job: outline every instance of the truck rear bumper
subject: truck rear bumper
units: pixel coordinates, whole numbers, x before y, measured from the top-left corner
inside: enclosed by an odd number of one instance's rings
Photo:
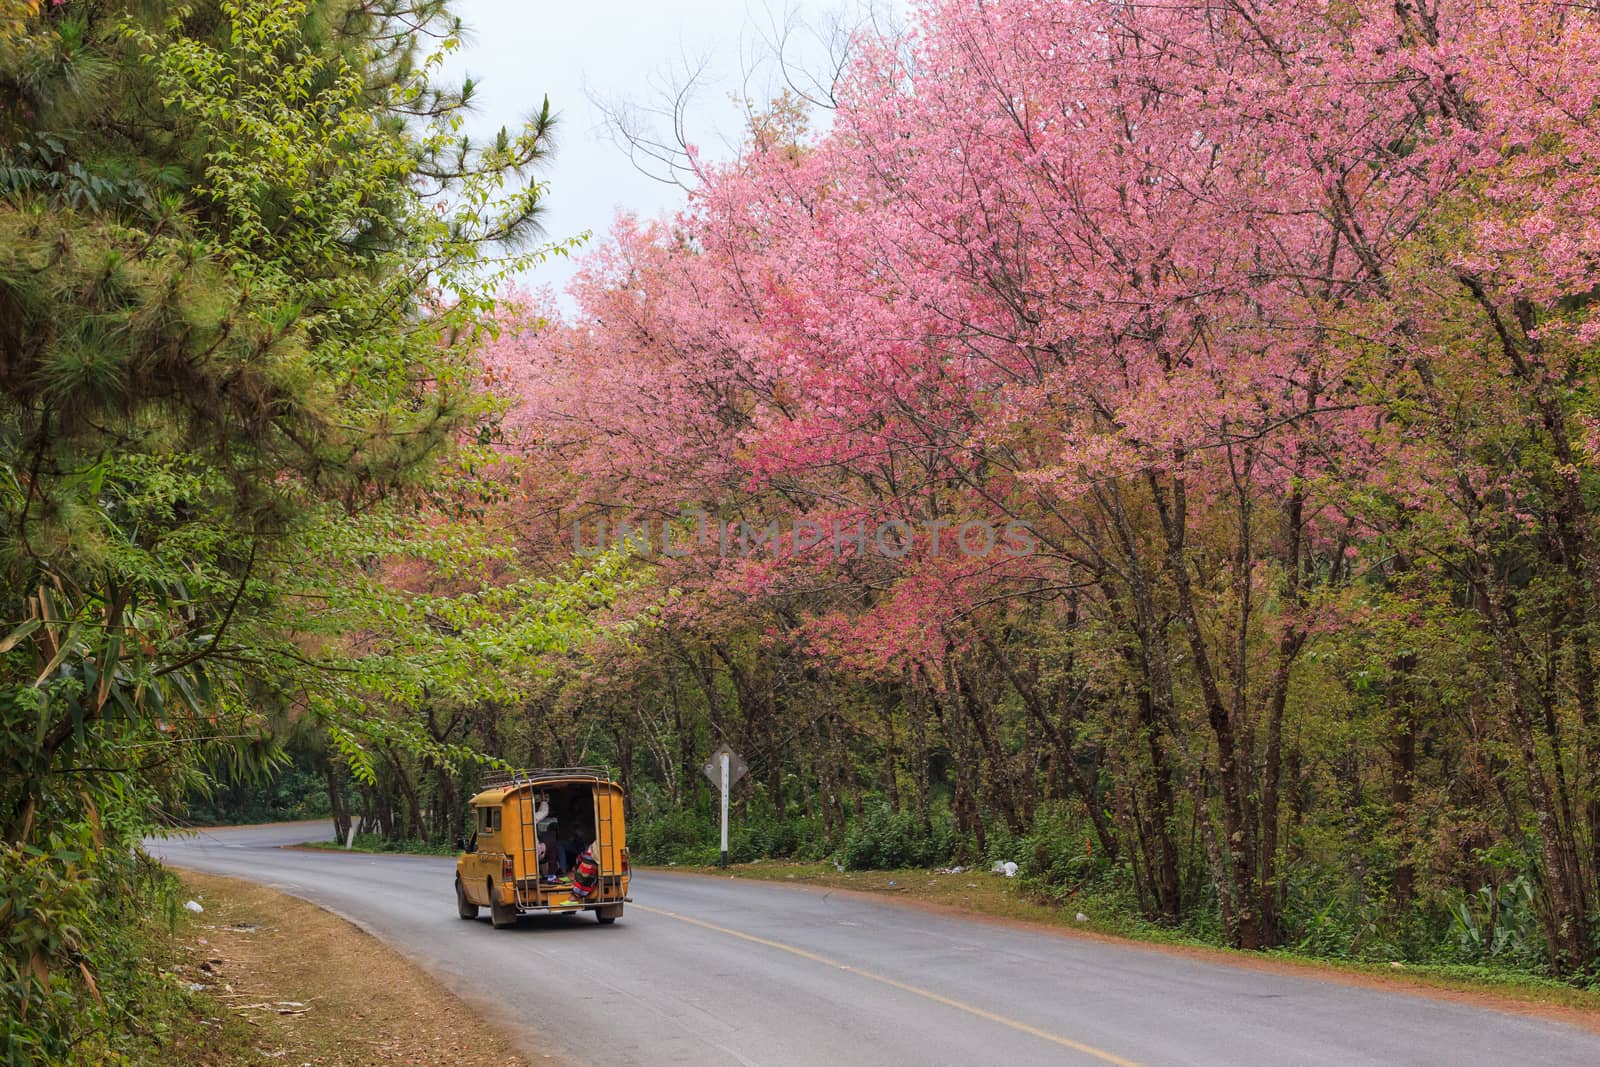
[[[596,910],[603,907],[632,902],[632,897],[622,897],[603,900],[517,907],[517,913],[527,915],[572,913],[588,910]]]

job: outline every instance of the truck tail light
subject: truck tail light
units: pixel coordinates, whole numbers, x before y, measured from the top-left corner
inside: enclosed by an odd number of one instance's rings
[[[628,848],[625,846],[620,850],[621,864],[621,870],[624,875],[630,873],[630,861]]]
[[[506,880],[513,880],[515,876],[514,864],[511,856],[504,856],[502,863],[502,877]]]

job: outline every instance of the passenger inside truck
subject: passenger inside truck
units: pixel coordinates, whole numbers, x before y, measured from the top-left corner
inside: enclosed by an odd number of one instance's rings
[[[538,823],[538,840],[544,847],[544,866],[542,870],[546,880],[569,878],[581,854],[595,839],[593,790],[586,785],[552,790],[548,800],[550,817]]]
[[[541,874],[547,882],[556,880],[561,871],[562,865],[559,838],[559,821],[554,818],[546,818],[536,823],[536,833],[541,864]]]

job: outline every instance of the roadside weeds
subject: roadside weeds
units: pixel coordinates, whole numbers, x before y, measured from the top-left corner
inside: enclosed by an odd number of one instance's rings
[[[307,850],[372,854],[436,856],[455,857],[460,851],[451,845],[434,845],[415,842],[387,843],[378,834],[359,834],[351,846],[332,840],[308,841],[293,845],[279,846]]]

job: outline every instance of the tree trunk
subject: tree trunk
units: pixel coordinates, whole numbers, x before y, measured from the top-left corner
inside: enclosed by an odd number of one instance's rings
[[[351,826],[351,816],[346,804],[345,795],[339,783],[337,763],[332,759],[328,759],[326,767],[325,780],[335,832],[335,840],[341,844],[347,841]]]
[[[1391,902],[1396,915],[1408,911],[1415,899],[1415,869],[1411,854],[1414,834],[1411,822],[1415,780],[1417,732],[1412,677],[1418,664],[1415,653],[1405,653],[1391,659],[1390,666],[1392,681],[1386,693],[1386,702],[1389,706],[1392,736],[1390,769],[1391,787],[1391,826],[1396,845]]]

